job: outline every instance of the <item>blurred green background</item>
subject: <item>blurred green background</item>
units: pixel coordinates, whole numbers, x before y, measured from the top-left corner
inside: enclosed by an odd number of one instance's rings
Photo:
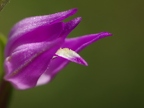
[[[113,33],[113,37],[109,37],[101,40],[88,47],[80,53],[90,65],[86,67],[72,63],[69,64],[66,68],[62,70],[52,82],[46,85],[23,91],[14,90],[14,92],[10,106],[10,108],[144,108],[144,68],[143,64],[144,58],[144,8],[144,0],[127,0],[123,1],[117,0],[11,0],[10,2],[4,9],[0,14],[0,30],[3,34],[8,35],[9,31],[14,24],[18,21],[26,17],[53,13],[66,10],[72,8],[77,7],[79,10],[77,14],[73,17],[69,18],[70,19],[81,15],[83,19],[79,26],[68,36],[70,37],[74,37],[86,34],[95,33],[103,31],[108,31]]]

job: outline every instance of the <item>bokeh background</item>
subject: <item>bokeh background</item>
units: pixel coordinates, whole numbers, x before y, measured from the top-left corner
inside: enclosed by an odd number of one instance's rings
[[[38,15],[49,14],[77,7],[79,10],[75,16],[68,19],[69,20],[80,15],[83,19],[79,26],[68,36],[70,37],[74,37],[86,34],[95,33],[103,31],[108,31],[114,34],[112,37],[105,38],[99,41],[88,47],[80,53],[83,58],[90,64],[86,67],[72,63],[69,64],[66,68],[62,70],[52,82],[46,85],[23,91],[14,90],[11,103],[9,108],[144,108],[144,62],[144,11],[144,0],[127,0],[123,1],[117,0],[10,0],[10,2],[4,9],[0,14],[0,30],[3,34],[8,35],[9,31],[14,24],[18,21],[26,17]]]

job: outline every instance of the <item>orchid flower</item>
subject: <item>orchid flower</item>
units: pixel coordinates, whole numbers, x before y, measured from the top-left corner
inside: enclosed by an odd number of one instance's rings
[[[15,88],[23,90],[26,89],[33,88],[33,87],[49,83],[55,76],[58,72],[64,68],[69,62],[75,62],[75,63],[87,66],[88,65],[86,61],[78,54],[84,48],[102,38],[109,36],[113,35],[112,34],[108,32],[102,32],[95,34],[91,34],[74,38],[67,38],[68,34],[80,23],[82,17],[78,17],[68,22],[63,22],[63,20],[70,16],[74,15],[77,11],[77,9],[72,9],[67,11],[59,12],[54,14],[41,16],[37,16],[26,18],[16,24],[12,29],[9,35],[7,44],[5,50],[5,60],[4,64],[5,68],[5,80],[9,81]]]

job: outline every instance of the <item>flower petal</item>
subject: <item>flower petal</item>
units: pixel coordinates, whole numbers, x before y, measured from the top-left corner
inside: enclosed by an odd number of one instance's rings
[[[81,20],[81,17],[77,17],[79,18],[76,18],[70,21],[65,23],[63,29],[64,27],[63,31],[60,36],[64,38],[79,24]],[[47,73],[49,72],[49,67],[45,70],[44,75],[43,73],[39,79],[38,78],[37,86],[40,85],[44,84],[50,81],[52,77],[50,74],[50,77]],[[83,64],[87,65],[87,64],[83,59],[79,59]]]
[[[70,32],[80,23],[81,19],[81,17],[78,17],[70,21],[65,23],[64,26],[63,32],[62,32],[61,36],[66,37],[67,37]]]
[[[65,39],[60,38],[52,42],[33,43],[32,44],[19,46],[18,49],[9,57],[6,58],[5,63],[6,74],[5,77],[6,80],[11,82],[17,89],[26,89],[31,88],[36,86],[37,81],[41,75],[42,74],[44,73],[47,68],[50,61],[55,53],[60,47],[62,44],[64,40]],[[19,49],[21,49],[22,50],[18,50]]]
[[[26,33],[25,34],[19,34],[20,31],[18,30],[20,29],[16,29],[12,36],[16,37],[14,38],[10,38],[6,47],[5,54],[6,57],[10,55],[8,54],[11,54],[16,47],[21,45],[23,44],[32,43],[45,41],[49,41],[57,38],[62,33],[63,29],[63,24],[64,26],[63,22],[58,22],[60,23],[56,23],[51,25],[46,25],[39,27],[36,28],[31,31],[27,32],[26,32],[25,31],[25,29],[21,29],[21,31],[24,31]],[[32,25],[27,25],[30,26]]]
[[[73,50],[77,52],[79,52],[86,47],[91,44],[97,41],[102,38],[109,36],[112,36],[112,34],[107,32],[100,32],[102,33],[87,35],[75,38],[66,39],[65,43],[63,44],[62,48],[68,48]],[[56,58],[52,60],[48,69],[43,74],[40,78],[38,82],[40,82],[36,85],[41,85],[49,82],[55,75],[69,63],[69,61],[63,58],[59,57]]]
[[[31,30],[36,28],[39,27],[46,25],[50,25],[54,23],[60,22],[70,16],[71,16],[77,12],[77,9],[75,8],[73,9],[71,9],[66,11],[60,12],[53,14],[41,16],[37,16],[26,18],[17,23],[13,28],[10,33],[9,38],[12,38],[16,36],[14,35],[13,37],[13,32],[14,34],[16,30],[21,32],[18,33],[20,34],[24,34],[26,32],[32,31]],[[24,29],[25,31],[22,30]]]
[[[28,39],[24,37],[27,37],[27,35],[32,36],[30,35],[33,31],[33,33],[38,33],[36,32],[39,27],[47,28],[47,27],[52,25],[52,24],[60,22],[70,16],[76,13],[77,11],[77,9],[71,9],[66,11],[56,13],[54,14],[47,15],[41,16],[37,16],[31,17],[24,19],[16,24],[11,31],[9,35],[9,39],[8,43],[6,47],[5,53],[6,57],[9,56],[9,55],[16,46],[22,43],[18,43],[21,42],[22,38],[27,39],[25,40],[28,44]],[[37,34],[36,34],[34,38],[37,38]],[[47,30],[45,28],[44,34]],[[42,34],[41,34],[41,36],[46,36]],[[31,41],[30,39],[29,42]],[[50,26],[49,28],[51,28]],[[57,29],[57,26],[56,27]],[[27,34],[28,33],[30,34]]]

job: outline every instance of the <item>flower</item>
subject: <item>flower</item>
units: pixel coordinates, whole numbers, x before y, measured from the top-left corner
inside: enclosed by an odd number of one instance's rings
[[[71,16],[76,13],[77,9],[73,9],[65,11],[49,15],[31,17],[24,19],[16,24],[12,29],[9,35],[8,43],[7,43],[5,51],[5,60],[4,64],[6,73],[5,74],[5,80],[9,81],[15,88],[23,90],[23,89],[27,89],[32,88],[39,85],[45,84],[51,81],[57,73],[67,65],[70,61],[73,62],[87,66],[87,62],[77,53],[79,52],[87,46],[93,43],[102,38],[109,36],[113,35],[112,34],[108,32],[103,32],[95,34],[91,34],[79,37],[73,38],[66,38],[71,31],[78,25],[81,20],[81,17],[78,17],[68,22],[61,22],[65,19],[70,16]]]

